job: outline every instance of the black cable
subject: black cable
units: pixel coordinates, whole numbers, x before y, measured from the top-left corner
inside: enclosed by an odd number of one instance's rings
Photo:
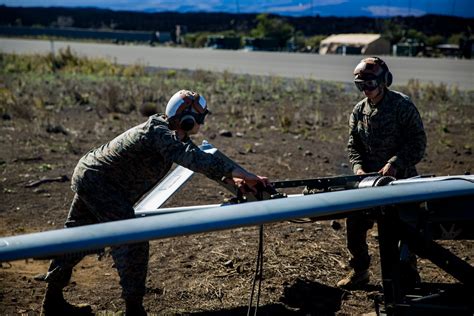
[[[261,286],[263,277],[263,225],[260,225],[259,232],[259,244],[256,262],[256,266],[254,278],[253,280],[251,293],[248,307],[247,316],[250,316],[255,291],[255,287],[257,278],[259,279],[259,284],[257,293],[256,297],[257,299],[255,308],[254,312],[254,316],[256,316],[259,304],[261,290]]]
[[[263,225],[260,225],[259,248],[260,258],[260,262],[259,281],[257,296],[257,300],[255,309],[254,316],[256,316],[259,305],[261,291],[261,287],[263,278],[263,239]]]

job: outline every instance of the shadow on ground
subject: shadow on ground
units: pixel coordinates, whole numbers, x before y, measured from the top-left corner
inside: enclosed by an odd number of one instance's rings
[[[258,316],[265,315],[263,316],[278,315],[287,315],[294,316],[305,315],[303,312],[296,309],[289,308],[281,304],[269,304],[267,305],[259,306],[257,312]],[[248,306],[243,306],[230,309],[225,309],[217,311],[209,311],[187,314],[183,315],[187,315],[218,316],[225,316],[223,315],[238,316],[247,315],[248,310]],[[250,311],[249,315],[254,315],[255,311],[254,306]]]
[[[334,315],[341,307],[341,301],[346,292],[341,289],[325,285],[317,282],[301,279],[297,279],[291,284],[285,286],[283,296],[280,301],[291,308],[295,308],[305,315]]]
[[[286,284],[283,295],[280,299],[281,303],[264,305],[258,307],[258,315],[334,315],[341,307],[341,301],[346,292],[343,290],[315,282],[301,279],[297,279],[291,284]],[[211,315],[215,316],[228,315],[247,315],[248,307],[237,307],[237,308],[214,311],[193,313],[188,315]],[[255,309],[253,306],[249,314],[254,315]]]

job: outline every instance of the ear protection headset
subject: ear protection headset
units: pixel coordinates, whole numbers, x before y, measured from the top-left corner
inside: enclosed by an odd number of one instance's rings
[[[193,129],[195,124],[196,124],[196,120],[194,117],[192,112],[188,110],[187,110],[183,112],[179,121],[179,126],[182,130],[187,131],[189,131]]]
[[[206,115],[211,112],[207,111],[207,106],[204,110],[202,106],[205,106],[205,101],[198,93],[194,93],[190,95],[186,95],[183,99],[186,108],[179,116],[179,127],[185,131],[189,131],[193,129],[196,123],[201,125],[204,124],[204,120]],[[204,105],[201,105],[200,102],[204,102]]]
[[[385,86],[388,87],[392,84],[393,80],[393,76],[389,69],[387,65],[383,60],[378,57],[371,57],[373,58],[375,63],[376,63],[382,68],[383,72],[381,75],[382,79],[381,77],[382,82],[384,82]]]

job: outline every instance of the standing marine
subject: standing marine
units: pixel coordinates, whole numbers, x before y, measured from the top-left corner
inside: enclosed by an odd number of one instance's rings
[[[424,156],[427,141],[421,117],[416,107],[407,95],[388,89],[394,79],[386,63],[378,57],[370,57],[362,60],[354,69],[354,82],[359,91],[364,92],[365,98],[355,105],[349,119],[350,134],[347,146],[348,155],[354,174],[361,175],[366,173],[377,172],[384,176],[389,176],[399,179],[417,176],[417,171],[415,166]],[[363,214],[357,214],[347,218],[346,222],[347,232],[347,247],[351,255],[349,264],[352,270],[348,275],[336,284],[340,287],[352,288],[369,283],[370,256],[366,239],[368,230],[373,226],[374,220]],[[402,262],[402,267],[406,266],[407,270],[406,276],[410,275],[414,278],[418,277],[416,270],[416,258],[410,254],[406,262]]]

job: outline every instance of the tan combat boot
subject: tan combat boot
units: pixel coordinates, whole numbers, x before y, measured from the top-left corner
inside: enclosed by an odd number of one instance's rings
[[[356,288],[367,284],[370,280],[369,271],[367,270],[358,271],[352,270],[348,275],[337,283],[337,287],[345,288],[349,289],[352,288]]]

